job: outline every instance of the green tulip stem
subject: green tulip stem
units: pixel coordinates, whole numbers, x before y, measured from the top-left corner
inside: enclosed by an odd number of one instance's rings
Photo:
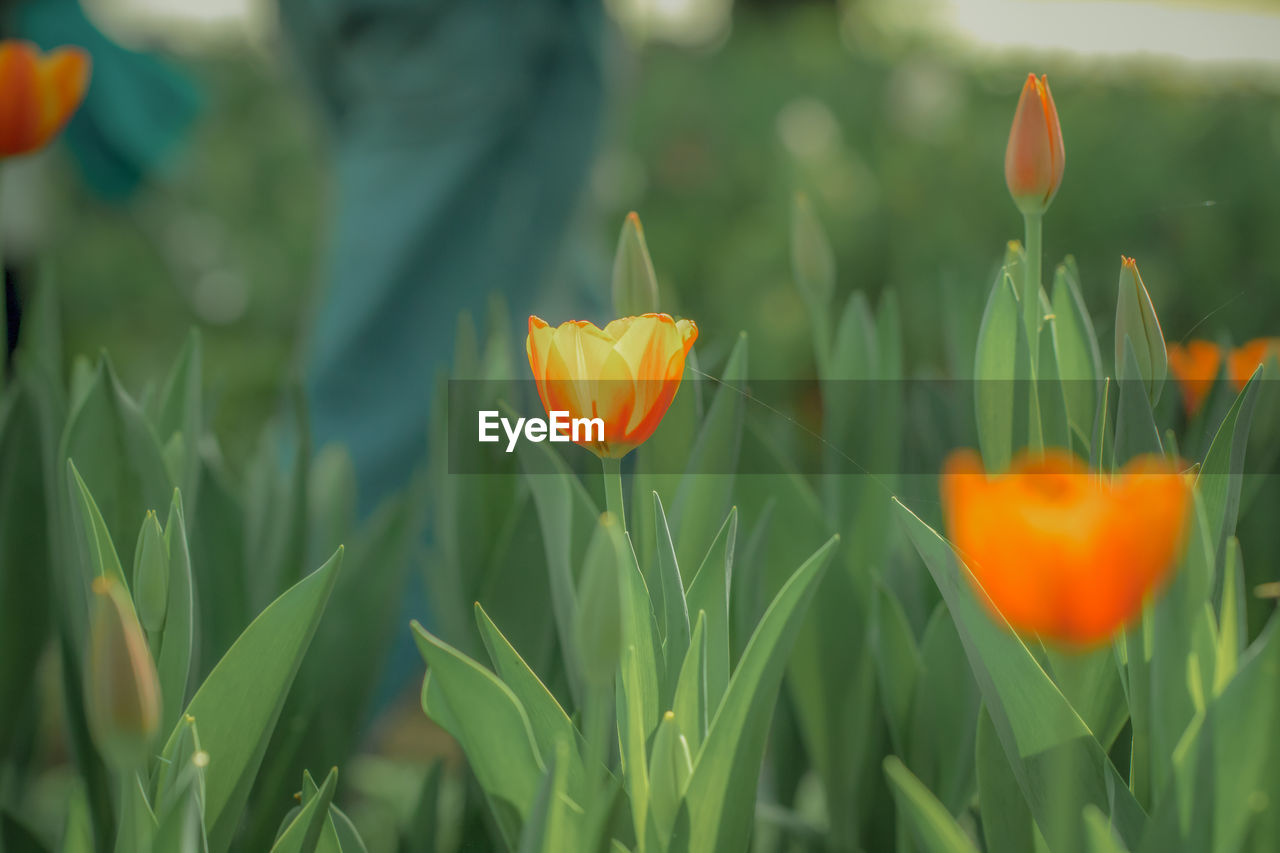
[[[1024,213],[1025,244],[1027,263],[1022,296],[1023,314],[1029,346],[1029,354],[1033,380],[1037,373],[1041,311],[1040,301],[1042,261],[1042,213]]]
[[[589,685],[583,717],[584,734],[587,750],[586,760],[588,778],[591,783],[590,789],[593,793],[601,791],[607,778],[609,761],[610,719],[612,714],[614,683],[611,679],[603,684],[597,683]]]
[[[601,461],[603,470],[606,505],[607,512],[615,517],[622,526],[623,532],[627,531],[624,502],[620,459],[602,456]]]

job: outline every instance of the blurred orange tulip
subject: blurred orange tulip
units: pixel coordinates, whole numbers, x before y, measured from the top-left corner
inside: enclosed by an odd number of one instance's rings
[[[1192,340],[1185,344],[1166,342],[1166,350],[1170,369],[1181,388],[1185,410],[1189,416],[1198,411],[1209,393],[1218,374],[1222,361],[1222,353],[1219,347],[1212,342],[1203,340]]]
[[[1044,213],[1061,184],[1065,163],[1065,154],[1059,118],[1046,78],[1029,74],[1021,94],[1011,129],[1005,156],[1005,173],[1007,186],[1020,210],[1025,214]]]
[[[1191,495],[1188,483],[1167,460],[1154,456],[1135,459],[1107,484],[1067,451],[1050,450],[1042,457],[1020,457],[1005,475],[988,477],[976,452],[962,449],[948,458],[940,485],[948,534],[990,603],[1013,628],[1081,648],[1105,642],[1141,610],[1143,599],[1166,578],[1181,553]]]
[[[89,54],[77,46],[62,47],[42,55],[37,47],[26,41],[7,40],[0,42],[0,158],[26,154],[42,148],[61,130],[81,103],[88,86],[91,64]]]
[[[1242,390],[1258,367],[1271,357],[1280,358],[1280,338],[1273,337],[1255,339],[1232,351],[1228,358],[1228,368],[1229,378],[1237,390]]]
[[[620,458],[651,436],[671,403],[681,383],[685,360],[699,332],[692,320],[676,320],[665,314],[650,313],[614,320],[602,330],[586,321],[570,321],[553,328],[536,316],[529,317],[527,354],[542,403],[548,412],[568,412],[571,418],[601,418],[604,422],[604,441],[578,441],[601,457]]]

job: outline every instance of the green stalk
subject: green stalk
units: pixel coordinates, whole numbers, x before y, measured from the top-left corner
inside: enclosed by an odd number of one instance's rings
[[[604,484],[606,503],[606,510],[615,517],[625,533],[627,529],[624,502],[620,459],[609,457],[601,457],[604,480]]]
[[[1023,278],[1023,290],[1021,297],[1025,330],[1029,349],[1028,428],[1028,446],[1034,453],[1042,452],[1044,444],[1037,386],[1040,326],[1043,310],[1040,301],[1042,269],[1042,213],[1024,213],[1024,221],[1026,256],[1026,266]]]
[[[1041,307],[1039,299],[1042,273],[1042,225],[1043,219],[1041,213],[1026,213],[1024,217],[1025,243],[1027,261],[1022,297],[1024,321],[1028,337],[1030,361],[1033,380],[1037,372],[1039,331],[1041,316]]]

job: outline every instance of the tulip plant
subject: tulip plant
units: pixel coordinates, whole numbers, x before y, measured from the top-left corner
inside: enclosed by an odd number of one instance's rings
[[[1276,460],[1280,341],[1169,340],[1135,260],[1121,258],[1111,341],[1100,341],[1072,257],[1043,272],[1043,228],[1065,175],[1064,134],[1047,79],[1029,75],[1016,108],[1005,157],[1005,181],[1023,221],[1024,240],[1008,244],[981,316],[951,318],[977,329],[962,400],[908,380],[897,296],[841,290],[832,247],[813,202],[798,194],[791,210],[791,273],[811,326],[815,377],[799,385],[819,414],[793,416],[762,400],[750,383],[747,337],[669,313],[638,216],[624,221],[614,261],[609,322],[528,320],[523,360],[498,303],[483,333],[461,316],[453,367],[436,382],[426,467],[369,518],[356,521],[352,462],[339,447],[312,449],[296,394],[240,478],[230,471],[205,420],[201,338],[194,332],[160,383],[131,395],[105,356],[64,364],[55,280],[41,280],[27,309],[15,360],[0,376],[0,851],[518,851],[522,853],[723,853],[856,850],[1132,853],[1271,850],[1280,831],[1280,639],[1274,615],[1253,621],[1237,525],[1260,488],[1251,473]],[[440,762],[388,783],[395,805],[373,810],[369,766],[356,756],[379,672],[397,637],[412,637],[425,665],[417,723],[451,736],[466,767]],[[86,55],[0,43],[0,158],[46,145],[80,102],[90,69]],[[566,444],[473,442],[477,411],[600,422]],[[422,550],[430,612],[408,626],[399,617],[403,592]],[[61,805],[52,828],[40,808],[54,790]],[[908,456],[927,460],[925,477],[906,474]],[[923,411],[928,441],[907,428]]]

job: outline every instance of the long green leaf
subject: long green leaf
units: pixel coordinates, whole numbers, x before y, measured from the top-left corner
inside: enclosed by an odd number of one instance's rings
[[[895,756],[888,756],[884,762],[884,770],[890,782],[899,811],[906,815],[908,824],[921,848],[928,853],[977,853],[977,848],[956,822],[953,816],[917,777]]]
[[[1110,816],[1126,843],[1132,844],[1140,837],[1145,816],[1085,723],[1068,703],[1021,640],[975,594],[977,585],[946,541],[899,502],[900,517],[951,611],[992,722],[1024,795],[1047,842],[1054,849],[1075,850],[1082,846],[1080,813],[1091,802]]]
[[[839,539],[834,536],[793,573],[769,607],[748,644],[709,729],[707,738],[697,755],[683,805],[672,836],[671,850],[704,853],[735,853],[744,849],[752,826],[757,780],[777,693],[798,630]]]
[[[205,822],[209,829],[209,848],[214,853],[228,850],[275,724],[337,578],[343,553],[341,548],[325,564],[278,597],[244,631],[210,673],[187,706],[186,714],[198,723],[202,748],[211,756],[206,776]],[[169,739],[179,736],[182,722]]]

